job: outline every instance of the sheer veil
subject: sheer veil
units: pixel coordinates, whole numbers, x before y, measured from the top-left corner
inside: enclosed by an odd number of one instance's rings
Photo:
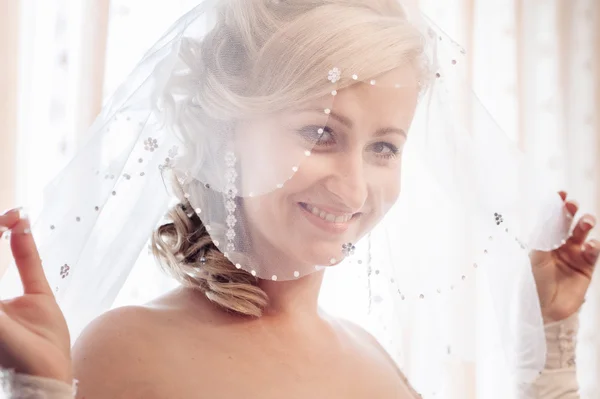
[[[94,318],[109,308],[170,205],[183,203],[182,211],[199,222],[211,238],[213,247],[230,261],[232,270],[247,279],[294,280],[327,267],[321,303],[333,313],[353,319],[379,339],[422,397],[443,397],[454,368],[483,362],[506,397],[527,397],[527,388],[544,367],[546,351],[542,317],[528,254],[530,250],[552,250],[570,236],[570,222],[557,191],[529,159],[519,152],[483,106],[465,80],[465,51],[426,17],[412,0],[251,0],[204,0],[173,24],[142,59],[105,106],[76,156],[45,190],[43,211],[33,227],[46,271],[74,337]],[[382,157],[393,149],[378,143],[369,146],[362,164],[351,163],[355,148],[330,126],[340,125],[339,110],[344,110],[357,123],[379,113],[403,124],[407,140],[395,161]],[[307,218],[321,218],[323,222],[348,223],[360,216],[365,228],[332,232],[330,236],[306,238]],[[268,214],[289,193],[302,209],[291,213],[281,230]],[[190,282],[202,277],[209,257],[200,251],[191,257],[176,260],[187,264],[185,275]],[[291,192],[322,171],[333,171],[321,191],[294,197]],[[361,207],[342,197],[359,180],[370,190]],[[355,86],[382,105],[364,110],[363,101],[345,93]],[[347,26],[370,33],[370,40],[356,41]],[[326,199],[336,198],[337,209],[321,209],[307,200],[326,206]],[[266,255],[257,250],[263,238],[275,248]],[[281,248],[284,234],[292,238],[294,248]],[[0,293],[12,292],[4,277]],[[409,66],[417,73],[394,73]],[[325,147],[331,137],[339,139],[333,147]],[[483,317],[486,331],[476,328]],[[478,304],[468,300],[477,291]]]

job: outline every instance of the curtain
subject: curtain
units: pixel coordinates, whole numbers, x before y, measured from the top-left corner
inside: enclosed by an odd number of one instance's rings
[[[600,3],[596,0],[451,0],[444,1],[421,0],[422,5],[437,23],[467,49],[471,82],[480,99],[511,138],[551,175],[558,188],[566,189],[579,203],[583,211],[600,215],[600,78]],[[583,398],[597,398],[600,391],[600,384],[596,378],[600,371],[600,337],[595,333],[600,325],[600,281],[596,275],[587,301],[582,310],[578,352],[578,374]],[[478,386],[477,365],[473,365],[475,369],[467,367],[458,378],[466,385]],[[600,237],[600,231],[597,226],[591,234]]]
[[[0,89],[0,136],[0,211],[13,206],[16,187],[16,176],[14,167],[16,160],[17,114],[17,87],[18,65],[18,24],[19,8],[15,1],[0,1]],[[0,273],[9,261],[9,254],[4,251],[0,241]]]

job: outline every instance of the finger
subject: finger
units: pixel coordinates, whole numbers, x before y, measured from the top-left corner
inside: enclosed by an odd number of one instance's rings
[[[570,215],[573,216],[576,214],[579,209],[579,204],[574,200],[568,200],[570,201],[566,201],[565,206]]]
[[[588,235],[596,223],[596,219],[590,214],[586,214],[579,220],[574,229],[572,235],[569,239],[570,243],[581,245],[586,241]]]
[[[559,196],[561,197],[562,201],[566,201],[567,196],[567,192],[565,191],[559,191]]]
[[[40,257],[31,232],[30,224],[28,219],[22,219],[11,229],[11,248],[22,282],[25,294],[42,294],[53,295],[43,270]]]
[[[588,263],[592,266],[596,266],[595,265],[600,257],[600,241],[593,239],[583,244],[582,249],[582,256],[585,260]]]
[[[19,214],[20,208],[16,208],[5,212],[0,216],[0,236],[10,230],[19,220]]]

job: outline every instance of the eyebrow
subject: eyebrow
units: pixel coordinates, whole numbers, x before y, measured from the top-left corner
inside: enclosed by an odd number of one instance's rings
[[[407,134],[405,130],[398,128],[393,127],[390,127],[386,128],[381,128],[376,131],[374,135],[376,137],[378,137],[386,135],[392,133],[398,134],[404,137],[405,138],[407,138]]]
[[[387,127],[385,128],[381,128],[377,130],[374,134],[375,137],[378,137],[393,133],[398,134],[406,138],[407,134],[405,130],[399,128],[393,127]],[[353,126],[353,122],[348,118],[342,115],[336,113],[332,111],[327,115],[345,126],[350,130]],[[312,108],[307,110],[308,111],[323,113],[323,109],[317,108]]]

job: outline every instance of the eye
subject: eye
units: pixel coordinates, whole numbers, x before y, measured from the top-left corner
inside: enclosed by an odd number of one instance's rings
[[[335,140],[334,138],[332,129],[326,126],[325,127],[319,126],[306,126],[299,131],[300,135],[306,140],[312,144],[319,146],[327,146],[335,144]]]
[[[396,157],[400,152],[399,148],[394,145],[390,143],[382,142],[379,142],[372,144],[370,149],[380,157],[386,159],[391,159]]]

